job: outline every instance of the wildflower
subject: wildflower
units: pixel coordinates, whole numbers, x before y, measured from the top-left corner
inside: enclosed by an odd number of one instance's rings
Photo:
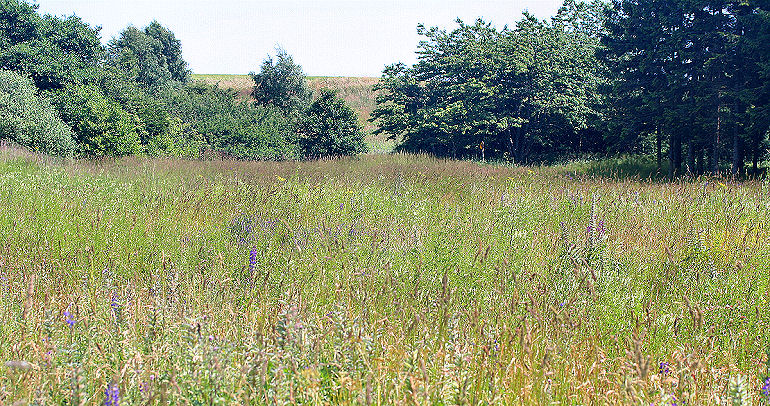
[[[119,389],[116,384],[110,384],[105,390],[105,399],[104,406],[119,406],[120,396]]]
[[[276,175],[276,178],[281,182],[285,182],[288,181],[284,178],[280,176]]]
[[[257,255],[258,253],[256,248],[252,248],[250,252],[249,265],[249,269],[251,274],[255,273],[257,262]]]
[[[660,362],[659,367],[659,374],[666,376],[670,375],[671,372],[670,367],[670,363],[668,362]]]
[[[718,182],[719,185],[723,188],[727,188],[726,184],[722,183],[723,182]]]
[[[65,323],[69,325],[70,328],[73,328],[76,322],[73,317],[71,313],[69,311],[65,311],[63,314],[65,319]]]
[[[678,406],[677,399],[674,395],[671,395],[669,399],[670,403],[667,404],[671,406]]]
[[[120,310],[120,303],[119,303],[117,294],[113,293],[111,297],[110,308],[117,314]]]
[[[761,393],[765,400],[769,402],[770,402],[770,377],[768,377],[764,380],[764,384],[761,388]]]

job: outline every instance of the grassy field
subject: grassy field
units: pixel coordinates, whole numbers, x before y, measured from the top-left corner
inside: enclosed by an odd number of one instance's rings
[[[597,176],[605,169],[585,163],[548,167],[516,168],[402,155],[372,155],[354,159],[299,163],[204,162],[137,159],[102,162],[57,162],[5,147],[0,153],[0,390],[1,404],[164,404],[630,404],[762,404],[770,343],[770,184],[760,181],[740,183],[702,178],[669,183]]]
[[[372,130],[372,125],[367,121],[375,105],[375,95],[372,88],[377,82],[379,78],[357,77],[308,77],[308,84],[310,88],[316,91],[322,88],[328,88],[337,91],[339,96],[353,109],[358,113],[360,122],[366,130]],[[253,82],[249,75],[198,74],[194,74],[191,79],[211,84],[218,84],[223,88],[230,88],[237,91],[240,97],[249,98],[253,86]]]

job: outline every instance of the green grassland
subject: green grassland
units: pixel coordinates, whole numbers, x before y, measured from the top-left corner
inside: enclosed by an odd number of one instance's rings
[[[588,164],[520,168],[401,155],[378,155],[314,162],[251,163],[228,161],[203,162],[137,158],[100,162],[52,160],[7,147],[0,151],[0,310],[0,404],[102,404],[109,384],[118,391],[122,404],[560,404],[715,404],[743,397],[759,401],[770,342],[770,183],[731,182],[702,178],[670,182],[602,177]]]

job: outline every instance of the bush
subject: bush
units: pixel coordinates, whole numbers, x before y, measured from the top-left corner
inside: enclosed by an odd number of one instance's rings
[[[75,149],[72,130],[62,121],[55,110],[48,101],[38,96],[37,90],[31,79],[10,71],[0,71],[0,139],[7,139],[38,152],[54,155],[71,157]]]
[[[292,130],[292,126],[287,117],[275,109],[258,107],[250,108],[245,106],[240,115],[236,115],[226,136],[221,136],[213,143],[216,149],[234,158],[248,160],[277,160],[296,159],[300,155]]]
[[[65,121],[71,125],[76,135],[77,148],[80,155],[86,157],[95,157],[112,156],[117,157],[135,154],[142,152],[141,138],[147,138],[143,124],[138,117],[123,110],[119,104],[105,96],[99,88],[93,85],[84,86],[69,86],[55,96],[54,100]]]
[[[204,142],[216,151],[221,152],[235,158],[253,160],[277,160],[297,158],[299,155],[292,126],[288,119],[275,108],[258,106],[254,107],[245,102],[236,102],[234,92],[209,85],[195,83],[187,86],[179,85],[165,87],[159,96],[169,108],[171,113],[187,123],[200,134]]]
[[[189,124],[176,117],[168,117],[164,132],[150,137],[147,146],[147,153],[152,156],[166,156],[195,159],[201,156],[202,151],[206,149],[206,144],[201,135]]]
[[[322,89],[317,99],[312,103],[299,124],[298,133],[300,134],[299,141],[302,152],[306,157],[320,157],[353,155],[367,151],[363,133],[356,116],[355,112],[336,96],[335,92],[327,89]]]

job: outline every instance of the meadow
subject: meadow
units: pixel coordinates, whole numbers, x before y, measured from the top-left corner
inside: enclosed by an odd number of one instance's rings
[[[0,157],[0,404],[180,404],[434,404],[766,404],[770,390],[767,374],[770,345],[770,182],[702,178],[668,181],[607,173],[584,162],[547,167],[516,167],[406,155],[377,155],[313,162],[236,162],[130,158],[97,162],[55,160],[4,146]]]

